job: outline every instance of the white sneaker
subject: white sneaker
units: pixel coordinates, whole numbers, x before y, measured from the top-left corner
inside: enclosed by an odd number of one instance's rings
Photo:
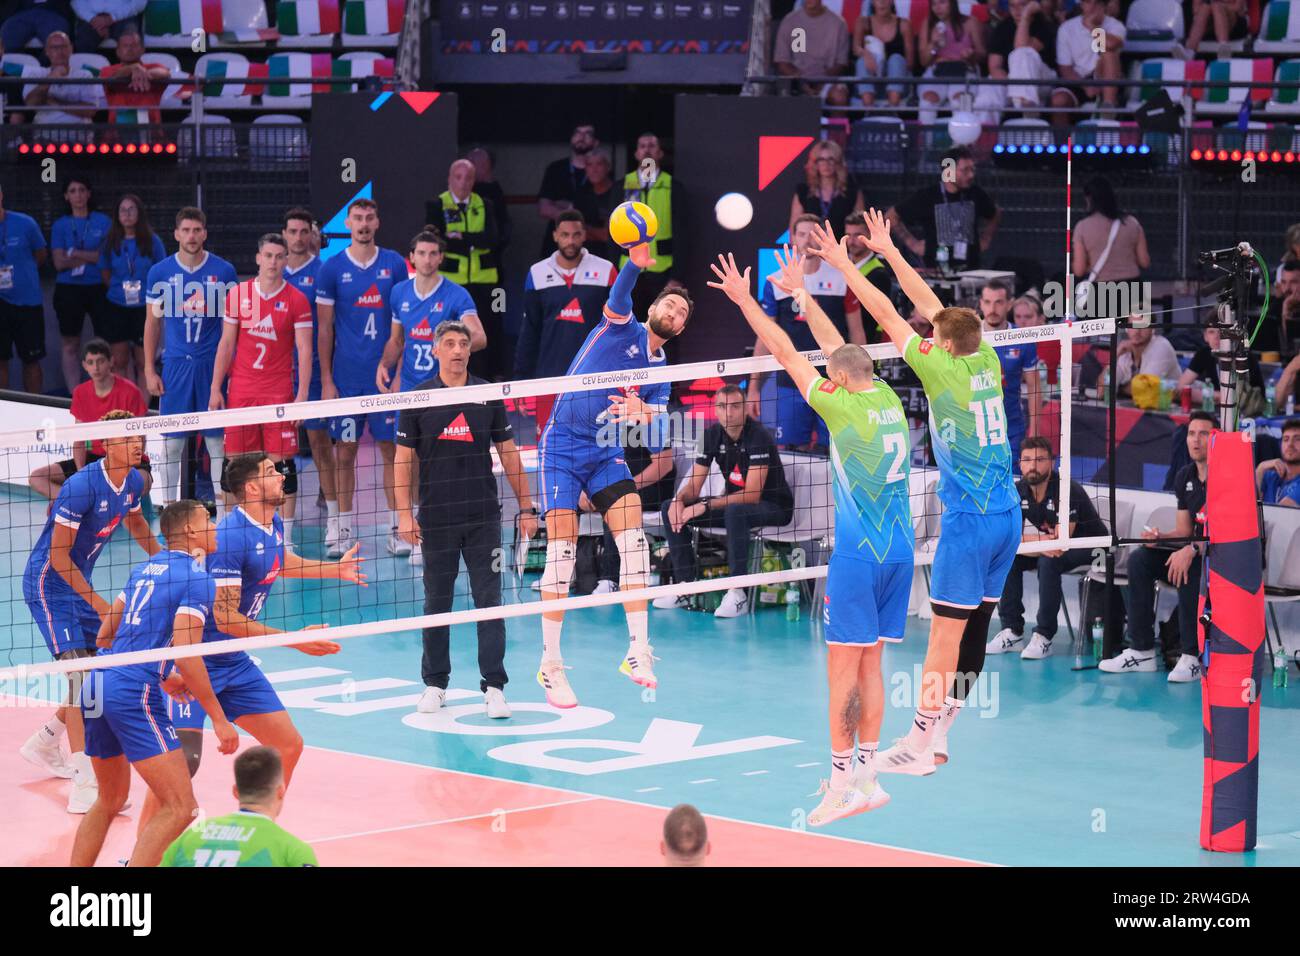
[[[872,781],[865,781],[863,786],[852,783],[842,789],[832,789],[829,785],[829,781],[823,780],[818,793],[825,794],[819,806],[809,813],[807,821],[810,826],[819,827],[839,819],[878,808],[888,802],[890,797],[880,786]]]
[[[501,689],[489,686],[484,693],[487,717],[494,719],[507,719],[512,716],[512,712]]]
[[[597,595],[607,594],[616,592],[618,588],[615,582],[610,580],[602,579],[598,583],[592,594]]]
[[[93,777],[85,781],[79,779],[75,780],[70,792],[66,811],[71,814],[85,814],[95,802],[98,796],[97,783]]]
[[[333,554],[333,548],[337,543],[340,532],[340,522],[337,516],[327,517],[324,540],[328,553]]]
[[[577,706],[577,699],[564,673],[566,668],[560,659],[550,661],[543,661],[536,676],[537,681],[545,691],[548,704],[559,709],[569,709]]]
[[[336,559],[340,558],[352,547],[355,542],[352,529],[340,526],[338,534],[333,544],[328,545],[326,553],[327,558]]]
[[[422,567],[424,562],[423,559],[423,552],[422,547],[412,547],[408,561],[409,565],[413,567]]]
[[[653,606],[657,609],[671,610],[672,609],[688,609],[690,606],[690,597],[687,595],[670,595],[657,598],[652,602]]]
[[[935,772],[936,767],[934,750],[931,748],[919,753],[911,749],[905,738],[898,738],[893,746],[877,754],[875,768],[878,773],[899,773],[915,775],[929,775]]]
[[[1112,658],[1100,661],[1099,670],[1112,673],[1156,672],[1156,661],[1154,651],[1139,652],[1131,648],[1126,648],[1119,654]]]
[[[390,554],[400,557],[409,557],[412,552],[412,545],[400,536],[397,529],[393,528],[390,532],[387,542],[387,549]]]
[[[722,598],[719,606],[714,613],[715,618],[735,618],[747,612],[748,608],[748,598],[745,591],[737,588],[732,588],[727,591]]]
[[[47,742],[42,739],[49,736],[37,730],[21,747],[19,753],[24,759],[54,776],[65,779],[71,779],[74,775],[74,769],[68,762],[64,755],[58,737]]]
[[[1029,643],[1022,652],[1020,656],[1022,660],[1035,660],[1047,658],[1051,653],[1052,640],[1035,631]]]
[[[1203,670],[1200,659],[1194,655],[1182,654],[1177,664],[1168,674],[1167,681],[1173,683],[1184,683],[1196,681],[1201,677]]]
[[[1003,654],[1019,648],[1024,642],[1023,635],[1019,635],[1009,628],[1004,628],[995,635],[986,645],[986,654]]]
[[[634,645],[629,647],[629,651],[619,666],[619,671],[638,685],[653,689],[657,687],[657,680],[653,672],[652,666],[654,659],[651,646],[647,644],[638,648]]]
[[[417,704],[417,713],[430,714],[438,712],[445,704],[446,691],[442,688],[430,686],[425,688]]]

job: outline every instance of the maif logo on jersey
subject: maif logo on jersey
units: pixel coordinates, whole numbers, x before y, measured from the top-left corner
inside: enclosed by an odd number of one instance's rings
[[[383,298],[376,285],[372,284],[366,292],[355,301],[355,308],[377,308],[383,306]]]
[[[570,322],[583,323],[584,319],[580,303],[575,296],[557,315],[557,320]]]
[[[411,339],[421,339],[428,340],[432,339],[433,331],[427,319],[422,319],[410,332]],[[407,305],[404,303],[403,308]]]
[[[741,472],[738,464],[733,467],[732,472],[728,479],[729,482],[739,487],[743,487],[745,484],[745,479]]]
[[[267,574],[259,583],[261,585],[270,585],[274,583],[280,574],[281,568],[280,556],[277,554],[272,565]]]
[[[113,517],[112,521],[95,534],[97,538],[107,538],[111,536],[122,520],[121,515]]]
[[[448,425],[439,436],[439,440],[449,440],[467,442],[473,442],[472,433],[463,413],[461,413]]]

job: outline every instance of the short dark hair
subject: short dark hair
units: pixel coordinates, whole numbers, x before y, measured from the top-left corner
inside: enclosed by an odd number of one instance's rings
[[[1213,427],[1217,427],[1218,420],[1213,413],[1202,410],[1196,410],[1191,413],[1189,417],[1189,429],[1191,423],[1197,421],[1203,421],[1208,423]]]
[[[258,252],[262,251],[263,247],[269,244],[273,244],[278,246],[287,250],[287,244],[282,235],[278,233],[271,232],[263,234],[258,240],[257,247]]]
[[[303,207],[295,207],[288,210],[284,215],[282,228],[287,227],[290,221],[304,221],[311,225],[315,223],[315,217],[311,211]]]
[[[283,765],[279,752],[271,747],[258,745],[250,748],[239,754],[234,763],[235,786],[240,803],[253,803],[260,802],[272,796],[277,785],[283,778]]]
[[[670,853],[679,858],[688,859],[697,858],[704,850],[708,842],[707,825],[703,815],[691,804],[679,804],[671,810],[664,821],[663,840]]]
[[[246,484],[258,476],[262,462],[270,457],[265,451],[254,451],[228,458],[223,468],[220,483],[223,490],[242,499]]]
[[[719,397],[731,395],[739,395],[743,397],[744,393],[736,384],[727,383],[718,388],[715,392],[713,398],[716,401]]]
[[[1300,430],[1300,418],[1289,418],[1284,421],[1281,428],[1282,434],[1294,430]]]
[[[202,510],[206,515],[206,506],[197,500],[189,499],[180,499],[165,506],[161,511],[159,517],[159,529],[164,538],[169,540],[180,533],[195,511]]]
[[[1006,294],[1011,299],[1012,291],[1006,282],[1000,279],[994,278],[985,282],[981,288],[981,293],[987,290],[991,290],[995,292],[1000,291]]]
[[[377,214],[378,207],[376,202],[370,199],[364,198],[354,199],[348,206],[346,215],[350,216],[353,210],[358,208],[363,209],[374,209]]]
[[[555,218],[555,227],[557,228],[562,222],[577,222],[585,228],[586,224],[585,218],[579,210],[575,209],[571,209],[562,212]]]
[[[675,295],[681,297],[686,303],[688,307],[687,322],[693,313],[694,302],[687,289],[679,283],[674,283],[670,282],[656,295],[649,308],[652,309],[664,298],[671,295]]]
[[[101,355],[111,360],[112,354],[111,347],[107,341],[101,338],[96,337],[89,340],[82,346],[80,357],[81,361],[85,361],[90,354]]]
[[[1025,439],[1022,443],[1021,448],[1022,455],[1025,450],[1040,449],[1047,453],[1049,458],[1054,457],[1050,440],[1042,436],[1033,436]]]
[[[202,210],[194,206],[185,206],[178,210],[175,217],[175,225],[178,229],[183,221],[190,220],[197,221],[205,227],[207,222],[206,215]]]
[[[853,211],[844,220],[845,227],[852,226],[866,228],[867,225],[864,213],[860,211]]]
[[[790,232],[792,236],[795,227],[801,223],[809,223],[813,225],[821,225],[823,221],[821,217],[813,213],[809,213],[805,212],[793,220],[790,227]]]
[[[432,243],[437,245],[440,252],[446,253],[446,244],[444,239],[437,229],[431,225],[427,225],[413,237],[410,243],[409,252],[414,253],[416,246],[420,243]]]
[[[952,147],[945,152],[942,157],[943,160],[951,160],[955,162],[959,162],[964,159],[969,159],[974,161],[975,157],[973,151],[967,145],[958,145]]]
[[[1281,269],[1285,272],[1293,272],[1300,271],[1300,259],[1286,259],[1281,264]]]
[[[468,326],[463,322],[456,320],[445,320],[437,325],[434,331],[433,340],[435,345],[440,342],[444,335],[451,333],[464,335],[468,339],[472,340],[471,332]]]

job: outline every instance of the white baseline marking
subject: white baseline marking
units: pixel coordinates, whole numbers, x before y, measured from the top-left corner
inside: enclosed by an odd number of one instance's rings
[[[313,839],[305,842],[315,844],[376,835],[481,819],[545,809],[603,799],[593,795],[586,797],[512,809],[504,809],[458,817],[397,826]]]

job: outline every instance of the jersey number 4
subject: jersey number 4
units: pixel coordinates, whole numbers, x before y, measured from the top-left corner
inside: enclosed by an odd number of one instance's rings
[[[1002,397],[994,397],[986,400],[970,402],[968,407],[974,415],[978,439],[981,447],[1006,444],[1007,440],[1007,423],[1004,405]]]

